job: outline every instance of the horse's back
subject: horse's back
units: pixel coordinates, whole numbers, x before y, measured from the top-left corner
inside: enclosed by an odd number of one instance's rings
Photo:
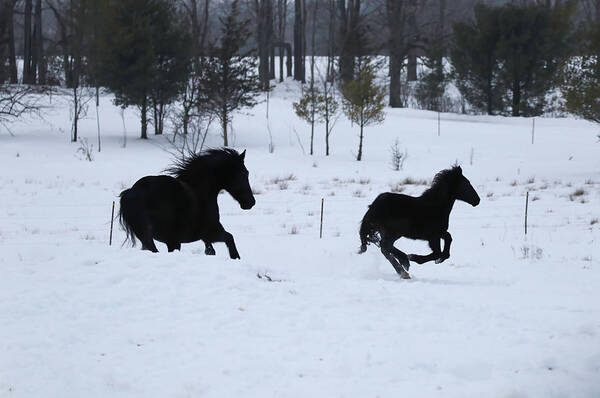
[[[195,197],[190,188],[173,177],[165,175],[147,176],[140,179],[130,188],[121,193],[121,210],[132,222],[145,225],[150,225],[155,233],[158,240],[165,241],[163,234],[171,236],[178,231],[184,232],[183,224],[195,215]]]
[[[417,204],[417,198],[402,194],[387,192],[379,195],[376,198],[369,207],[375,213],[403,212],[414,208]]]

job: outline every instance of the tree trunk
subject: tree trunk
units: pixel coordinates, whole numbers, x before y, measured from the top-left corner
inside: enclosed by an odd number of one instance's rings
[[[390,54],[389,61],[390,84],[389,91],[389,105],[393,108],[400,108],[404,106],[401,95],[401,82],[402,56],[395,54]]]
[[[512,92],[512,116],[516,117],[520,116],[520,109],[521,93],[521,89],[519,80],[516,77],[513,82]]]
[[[363,140],[363,126],[362,122],[360,126],[360,130],[359,147],[357,157],[357,161],[361,161],[362,159]]]
[[[437,39],[441,45],[444,50],[446,47],[444,43],[445,31],[446,9],[446,0],[440,0],[440,8],[438,32],[438,37]],[[443,63],[444,51],[440,51],[439,57],[436,62],[437,73],[442,77],[444,72],[443,67]]]
[[[310,151],[310,155],[314,155],[314,135],[315,113],[316,104],[315,85],[315,78],[314,74],[315,70],[315,46],[316,26],[318,3],[314,1],[313,6],[313,16],[311,32],[311,48],[310,71],[310,88],[312,105],[311,114],[311,136]]]
[[[493,92],[491,75],[488,79],[486,90],[487,107],[487,111],[488,115],[493,115]]]
[[[162,135],[164,131],[163,129],[164,125],[164,111],[165,105],[164,103],[160,103],[159,106],[159,134],[161,134]]]
[[[18,84],[18,76],[16,60],[15,42],[14,33],[14,9],[15,3],[13,3],[12,7],[9,11],[8,20],[8,45],[9,67],[9,80],[11,84]]]
[[[286,54],[287,52],[286,59],[286,69],[287,69],[286,73],[286,77],[292,77],[293,75],[293,61],[292,59],[293,57],[291,45],[290,43],[286,43]]]
[[[417,56],[416,41],[418,40],[417,31],[416,13],[412,12],[407,16],[408,34],[410,38],[408,41],[408,54],[407,77],[407,81],[417,81]]]
[[[339,71],[341,80],[345,83],[354,79],[355,57],[362,53],[362,39],[360,29],[360,9],[361,5],[360,0],[347,0],[347,7],[346,0],[338,0],[338,5],[340,13],[340,38]]]
[[[147,98],[148,97],[144,96],[140,110],[141,110],[141,139],[146,139],[148,138],[147,131],[147,113],[148,109]]]
[[[23,57],[23,84],[33,84],[31,65],[32,51],[32,34],[31,30],[32,26],[32,0],[25,0],[24,7],[24,33],[23,40],[24,38]]]
[[[285,49],[284,45],[285,41],[285,34],[287,15],[287,0],[277,0],[278,22],[278,39],[280,44],[279,47],[279,81],[283,83],[284,77],[284,59]]]
[[[270,54],[269,73],[269,79],[275,79],[275,47],[272,43],[270,46]]]
[[[304,20],[304,0],[295,0],[295,9],[294,32],[294,80],[300,81],[305,84],[305,74],[304,55],[303,50],[305,49],[304,38],[305,33],[304,30],[305,25]]]
[[[279,81],[282,82],[284,81],[284,58],[285,50],[283,46],[279,46],[279,74],[280,76]]]
[[[74,87],[73,90],[73,103],[74,107],[73,114],[73,127],[72,142],[76,142],[78,139],[78,127],[79,107],[79,103],[78,92],[76,87]]]
[[[327,55],[327,61],[326,80],[332,82],[334,79],[334,62],[336,51],[335,39],[336,21],[336,15],[335,0],[329,0],[328,8],[329,14],[328,38]]]
[[[258,44],[259,66],[259,77],[263,90],[267,90],[269,87],[270,73],[270,56],[272,48],[273,23],[272,0],[262,0],[257,1],[258,11]]]
[[[410,81],[417,81],[417,62],[416,49],[413,47],[411,47],[408,53],[407,75],[407,80]]]
[[[227,147],[228,145],[228,130],[227,126],[228,122],[228,112],[226,106],[225,106],[221,108],[221,113],[220,118],[223,132],[224,146]]]
[[[228,135],[227,120],[223,120],[222,118],[221,122],[223,131],[223,137],[224,147],[227,147],[228,145]]]
[[[154,131],[155,135],[159,135],[160,134],[159,129],[159,124],[158,120],[159,120],[158,110],[158,106],[156,102],[157,101],[153,99],[152,102],[153,111]]]
[[[46,66],[44,61],[43,48],[43,36],[42,13],[41,0],[36,0],[35,6],[34,23],[34,28],[35,36],[33,42],[35,43],[33,46],[33,57],[35,60],[32,67],[33,72],[35,77],[37,71],[37,83],[41,85],[46,84]]]
[[[327,101],[329,100],[325,99],[326,103],[325,104],[325,132],[326,132],[325,136],[326,152],[326,156],[329,156],[329,135],[330,131],[329,130],[329,109]],[[325,96],[327,96],[327,91],[325,91]]]

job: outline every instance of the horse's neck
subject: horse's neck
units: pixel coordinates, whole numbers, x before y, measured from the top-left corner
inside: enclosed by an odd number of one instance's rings
[[[217,196],[223,187],[217,183],[214,177],[214,174],[206,173],[206,174],[195,176],[194,178],[184,181],[194,192],[198,198],[203,200],[210,201],[216,201]]]
[[[429,197],[432,202],[436,204],[434,206],[439,208],[444,220],[447,221],[456,199],[450,196],[446,189],[435,194],[432,193]]]

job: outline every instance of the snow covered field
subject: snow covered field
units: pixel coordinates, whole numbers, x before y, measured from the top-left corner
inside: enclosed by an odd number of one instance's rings
[[[315,156],[303,155],[294,128],[307,151],[309,127],[293,115],[291,104],[298,92],[290,85],[282,85],[271,96],[269,121],[276,151],[269,155],[264,103],[234,119],[235,148],[247,150],[246,162],[258,204],[245,212],[226,193],[220,197],[222,224],[234,235],[242,260],[229,260],[224,244],[216,244],[217,257],[205,257],[203,243],[183,245],[181,252],[169,253],[161,243],[157,254],[120,246],[125,234],[116,227],[113,245],[108,247],[111,203],[121,191],[145,175],[160,173],[172,161],[164,138],[138,139],[138,120],[133,110],[126,110],[127,148],[122,148],[123,125],[118,111],[105,96],[101,108],[103,146],[92,162],[82,160],[69,140],[69,108],[54,97],[55,109],[42,121],[33,118],[13,125],[14,137],[2,132],[0,143],[0,397],[511,397],[600,397],[600,146],[596,139],[597,127],[575,119],[536,119],[535,144],[531,144],[531,119],[447,114],[441,115],[441,136],[437,136],[437,113],[405,109],[388,111],[385,124],[366,129],[364,162],[356,162],[357,128],[340,118],[332,137],[332,156],[325,158],[322,126],[318,127]],[[437,171],[459,163],[483,200],[477,208],[458,201],[451,216],[452,252],[446,263],[411,266],[412,281],[401,280],[375,246],[359,256],[358,223],[376,194],[398,188],[409,194],[420,195]],[[391,171],[389,147],[397,137],[409,155],[402,171]],[[426,243],[401,240],[396,245],[407,252],[427,253]],[[91,118],[82,122],[81,135],[95,144],[96,120]],[[525,192],[530,191],[528,235],[523,234]],[[323,239],[319,239],[320,198],[325,198]],[[209,138],[209,146],[219,146],[217,132]]]

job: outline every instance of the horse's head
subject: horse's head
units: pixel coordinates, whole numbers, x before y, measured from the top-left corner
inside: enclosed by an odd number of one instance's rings
[[[459,165],[456,168],[457,178],[455,188],[455,198],[470,204],[473,206],[477,206],[480,202],[480,198],[468,179],[462,174],[462,170]]]
[[[246,150],[233,159],[224,188],[235,200],[239,202],[241,208],[245,210],[251,209],[255,204],[256,202],[251,189],[248,178],[249,173],[244,164],[245,154]]]

